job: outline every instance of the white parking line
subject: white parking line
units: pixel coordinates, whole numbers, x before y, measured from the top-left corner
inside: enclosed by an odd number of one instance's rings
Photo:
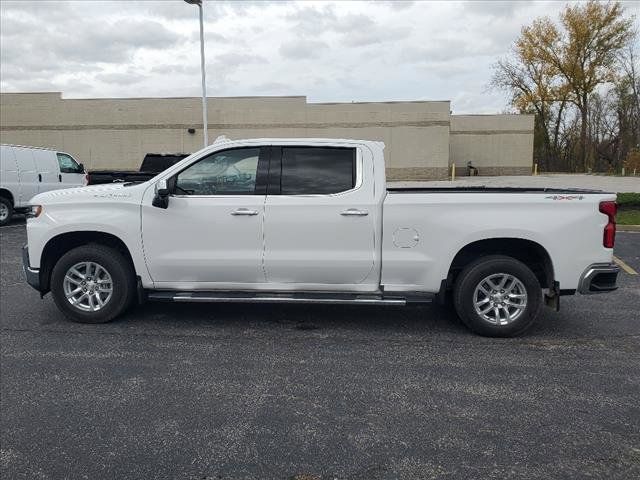
[[[613,258],[614,262],[620,266],[625,272],[631,275],[638,275],[638,272],[637,272],[631,267],[622,260],[615,256],[613,256]]]

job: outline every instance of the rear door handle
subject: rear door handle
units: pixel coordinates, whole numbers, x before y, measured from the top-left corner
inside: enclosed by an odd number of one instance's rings
[[[236,216],[253,216],[258,214],[258,211],[245,208],[239,208],[231,212],[231,215]]]
[[[38,181],[41,182],[42,182],[42,175],[40,174],[38,174]]]
[[[365,216],[369,215],[367,210],[362,210],[355,208],[350,208],[341,212],[342,217],[343,216]]]

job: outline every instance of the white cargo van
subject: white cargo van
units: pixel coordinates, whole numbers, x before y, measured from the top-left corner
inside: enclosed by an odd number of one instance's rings
[[[2,144],[0,148],[0,225],[4,225],[9,222],[14,211],[19,211],[28,206],[30,199],[37,194],[53,190],[86,185],[86,176],[84,166],[67,153],[41,148]]]

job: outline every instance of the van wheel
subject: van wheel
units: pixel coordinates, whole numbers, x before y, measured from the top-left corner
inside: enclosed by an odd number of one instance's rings
[[[542,291],[537,277],[525,264],[511,257],[494,255],[481,258],[467,266],[458,276],[454,290],[454,304],[457,314],[465,325],[474,332],[484,336],[497,337],[510,337],[519,335],[532,326],[542,305]]]
[[[3,226],[9,223],[12,217],[13,213],[13,206],[12,202],[8,199],[4,197],[0,197],[0,226]]]
[[[104,323],[113,319],[125,311],[135,297],[135,276],[129,261],[118,250],[101,245],[87,245],[72,249],[60,258],[53,268],[51,279],[51,292],[57,307],[72,321],[83,323]]]

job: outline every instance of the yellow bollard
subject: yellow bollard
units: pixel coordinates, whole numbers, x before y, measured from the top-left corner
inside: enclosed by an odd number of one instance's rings
[[[534,170],[533,175],[536,176],[538,175],[538,164],[536,163],[534,163]]]
[[[455,179],[455,164],[452,164],[451,169],[451,181],[454,181]]]
[[[622,170],[622,176],[626,176],[625,168],[623,165]]]

